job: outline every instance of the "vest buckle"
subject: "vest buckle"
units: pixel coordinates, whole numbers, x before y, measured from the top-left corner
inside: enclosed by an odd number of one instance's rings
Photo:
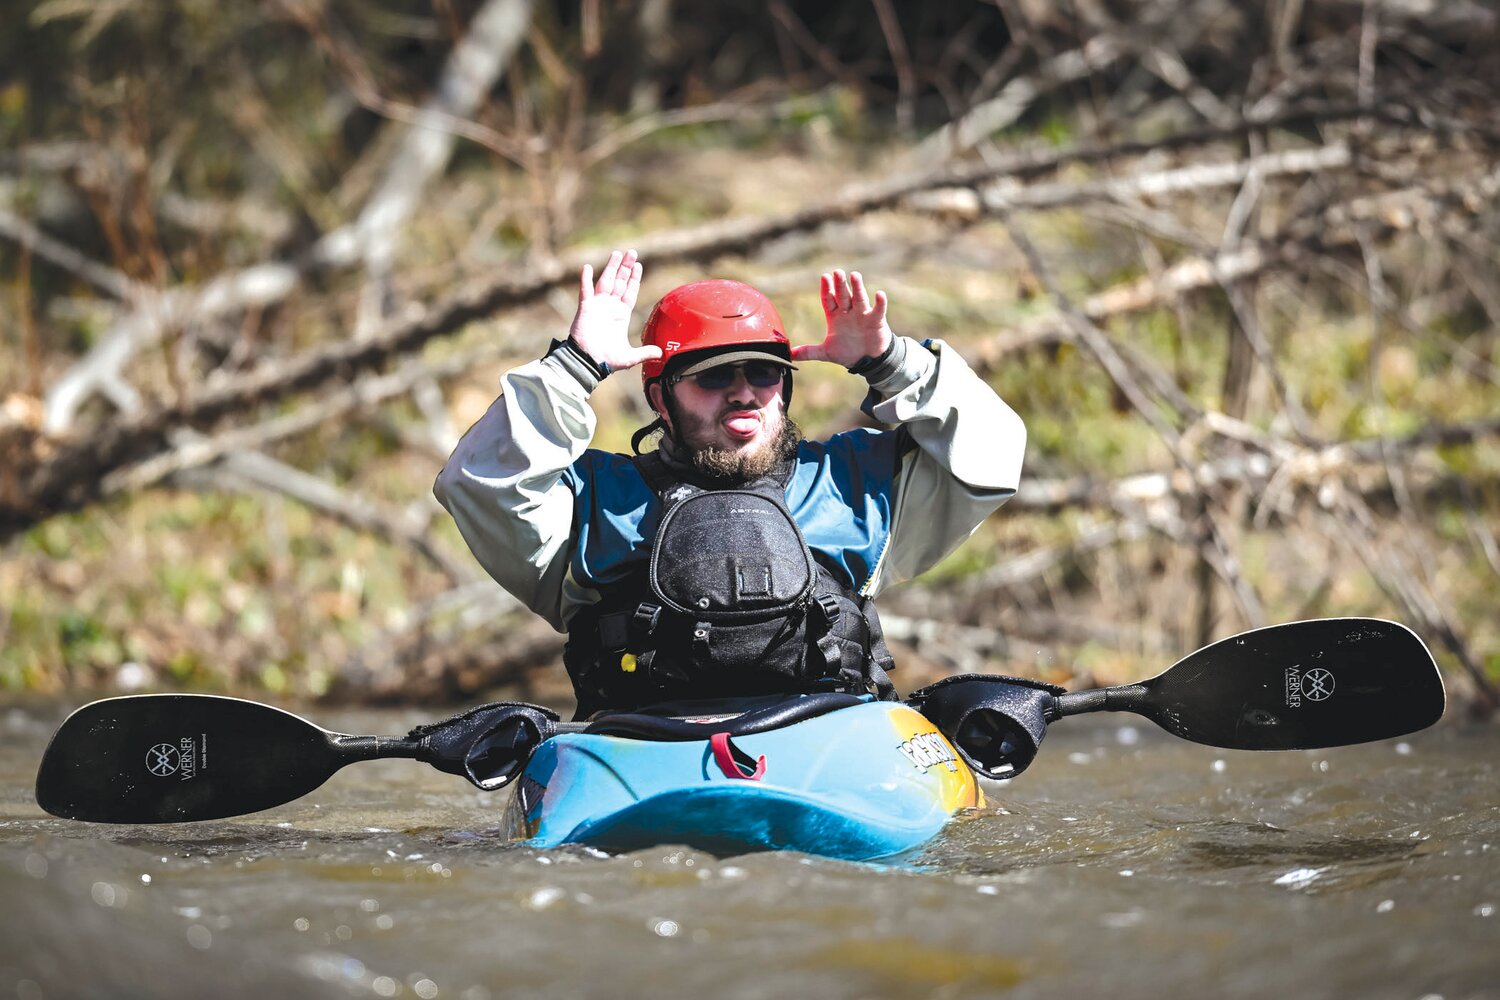
[[[654,634],[660,623],[662,612],[661,606],[648,602],[642,602],[637,607],[631,617],[631,630],[640,635],[649,636]]]
[[[841,615],[839,603],[833,595],[827,593],[815,596],[815,602],[821,611],[825,627],[830,630],[838,621]]]

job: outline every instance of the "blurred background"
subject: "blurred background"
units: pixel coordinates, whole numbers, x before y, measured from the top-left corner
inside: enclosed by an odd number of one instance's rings
[[[890,295],[893,328],[954,345],[1024,417],[1030,433],[1023,490],[946,562],[881,602],[903,692],[951,671],[999,671],[1081,686],[1148,677],[1204,642],[1262,624],[1319,616],[1374,615],[1408,623],[1437,653],[1455,698],[1478,715],[1495,708],[1500,677],[1500,447],[1500,241],[1500,15],[1471,0],[1189,0],[840,0],[707,3],[702,0],[44,0],[5,6],[0,56],[0,690],[70,694],[189,689],[298,701],[449,703],[504,696],[569,705],[560,638],[486,579],[429,490],[461,432],[487,408],[505,369],[539,356],[568,327],[579,265],[633,245],[647,264],[638,323],[666,289],[707,275],[749,280],[776,300],[798,343],[822,339],[818,273],[854,267]],[[816,366],[800,373],[794,415],[816,437],[860,424],[861,380]],[[622,451],[647,416],[634,372],[598,391],[599,447]]]

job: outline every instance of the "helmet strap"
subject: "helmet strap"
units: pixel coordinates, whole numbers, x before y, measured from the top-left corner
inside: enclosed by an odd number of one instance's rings
[[[633,433],[631,439],[631,449],[636,454],[641,454],[641,443],[652,434],[662,430],[663,436],[675,444],[677,440],[675,428],[680,423],[674,404],[670,381],[664,378],[658,378],[647,384],[645,396],[655,415],[653,420]],[[652,385],[659,387],[663,406],[667,412],[666,416],[656,410],[649,391]]]
[[[648,437],[659,430],[664,430],[666,425],[662,418],[658,417],[650,423],[636,430],[632,435],[630,443],[632,452],[637,455],[642,454],[641,443]]]

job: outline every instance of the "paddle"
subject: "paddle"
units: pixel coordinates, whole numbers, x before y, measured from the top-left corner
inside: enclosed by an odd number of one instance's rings
[[[1124,711],[1142,715],[1183,739],[1220,747],[1251,750],[1307,749],[1360,743],[1402,735],[1429,726],[1443,714],[1445,696],[1438,668],[1421,640],[1401,624],[1377,619],[1347,618],[1313,620],[1266,627],[1223,639],[1189,654],[1157,677],[1134,684],[1072,693],[1028,679],[957,674],[912,694],[909,699],[945,734],[969,766],[986,777],[1003,780],[1023,772],[1035,757],[1048,724],[1066,716],[1099,711]]]
[[[1179,737],[1210,746],[1250,750],[1309,749],[1356,744],[1407,734],[1435,723],[1444,712],[1445,694],[1438,668],[1426,646],[1411,630],[1395,622],[1364,618],[1333,618],[1269,626],[1226,638],[1193,652],[1156,677],[1135,684],[1064,694],[1057,697],[1052,718],[1099,711],[1125,711],[1142,715]]]
[[[299,798],[323,784],[336,771],[352,762],[381,758],[412,758],[468,778],[481,788],[500,787],[523,768],[533,748],[556,731],[583,727],[557,723],[555,714],[531,705],[488,705],[434,726],[417,727],[407,738],[335,734],[283,710],[250,701],[212,695],[164,694],[116,697],[80,707],[59,726],[42,758],[35,793],[40,807],[61,818],[112,823],[154,823],[208,820],[255,812]]]
[[[217,819],[266,809],[308,794],[349,762],[381,758],[413,758],[466,777],[481,787],[499,787],[520,772],[534,747],[557,732],[581,731],[584,724],[565,724],[536,706],[488,705],[400,738],[336,734],[281,709],[229,697],[173,694],[118,697],[92,703],[74,712],[52,737],[39,769],[36,794],[41,808],[64,818],[111,823],[155,823]],[[1435,663],[1419,639],[1402,625],[1371,619],[1330,619],[1273,626],[1230,637],[1190,654],[1158,677],[1132,685],[1065,694],[1022,688],[1035,730],[1032,753],[1047,723],[1063,716],[1098,711],[1127,711],[1144,715],[1180,737],[1210,745],[1247,749],[1282,749],[1336,746],[1401,735],[1429,725],[1443,713],[1444,693]]]

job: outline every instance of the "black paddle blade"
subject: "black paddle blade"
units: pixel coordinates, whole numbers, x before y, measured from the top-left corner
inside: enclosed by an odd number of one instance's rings
[[[1129,710],[1141,713],[1177,736],[1208,745],[1249,750],[1311,749],[1360,743],[1407,734],[1437,722],[1444,710],[1445,695],[1438,667],[1423,642],[1405,625],[1378,619],[1337,617],[1270,626],[1223,639],[1188,655],[1162,674],[1137,686],[1147,691]]]
[[[36,789],[37,803],[50,814],[70,819],[114,823],[159,823],[215,819],[267,809],[306,794],[324,783],[346,760],[331,744],[326,731],[294,715],[272,707],[228,697],[166,694],[112,698],[85,705],[66,719],[51,740],[40,765]]]

